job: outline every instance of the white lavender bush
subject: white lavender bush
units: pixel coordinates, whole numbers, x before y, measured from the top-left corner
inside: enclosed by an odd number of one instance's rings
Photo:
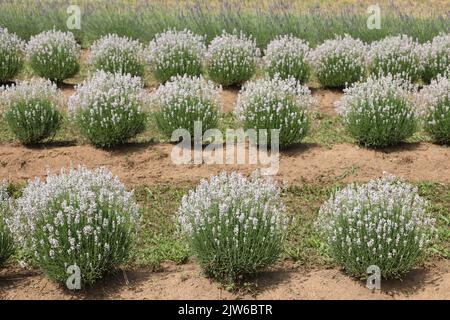
[[[216,86],[213,82],[205,80],[203,77],[190,77],[185,75],[174,77],[168,82],[160,86],[151,99],[151,102],[156,109],[155,117],[158,128],[164,133],[170,136],[174,130],[181,128],[189,131],[192,136],[194,135],[194,123],[201,120],[202,130],[202,134],[209,129],[216,128],[218,124],[219,112],[221,107],[220,96],[222,90],[220,86]]]
[[[312,106],[313,102],[310,91],[307,87],[303,86],[293,78],[281,79],[277,75],[272,79],[263,79],[245,84],[239,94],[235,111],[236,116],[240,119],[246,129],[257,129],[257,143],[262,145],[265,141],[269,146],[272,142],[272,138],[271,129],[279,129],[279,145],[283,147],[300,142],[307,132],[309,125],[308,109]],[[266,136],[259,134],[259,130],[266,130]]]
[[[13,78],[18,74],[21,69],[23,65],[23,58],[24,42],[20,40],[18,36],[13,33],[9,33],[7,29],[0,28],[0,84],[4,83]]]
[[[368,267],[373,265],[379,267],[383,278],[395,278],[400,277],[412,269],[423,256],[430,241],[434,228],[434,221],[427,212],[427,202],[419,196],[417,188],[386,173],[383,178],[371,181],[363,185],[352,184],[337,192],[321,207],[316,225],[322,233],[329,247],[330,253],[339,264],[351,275],[363,278],[368,276],[367,271]]]
[[[287,223],[285,209],[280,197],[281,189],[269,179],[264,179],[255,175],[248,179],[240,174],[234,172],[230,174],[225,173],[212,177],[210,181],[202,180],[195,191],[191,191],[183,197],[182,202],[177,214],[179,223],[183,232],[187,238],[191,249],[196,259],[206,273],[211,276],[222,280],[232,282],[241,280],[245,275],[253,275],[275,262],[279,256],[281,251]]]
[[[80,131],[94,146],[110,148],[123,143],[145,130],[147,114],[143,111],[144,95],[143,85],[140,78],[127,75],[107,73],[103,71],[98,71],[93,75],[91,79],[86,80],[76,88],[76,92],[69,100],[69,111],[77,125]]]
[[[144,52],[142,44],[135,40],[125,37],[121,37],[115,34],[109,34],[94,42],[91,47],[91,63],[96,70],[101,70],[112,73],[116,73],[129,74],[133,76],[139,76],[143,78],[145,66]]]
[[[195,34],[186,29],[182,31],[169,30],[157,35],[150,43],[147,52],[148,62],[155,78],[160,82],[164,83],[174,76],[181,75],[198,76],[202,74],[202,63],[206,49],[203,37]]]
[[[422,60],[424,64],[424,68],[422,78],[426,83],[430,83],[432,79],[436,79],[440,75],[444,77],[450,77],[450,34],[441,34],[441,35],[434,37],[432,41],[422,45]]]
[[[6,183],[4,182],[0,182],[0,268],[4,265],[14,252],[14,241],[12,235],[6,222],[7,217],[8,218],[11,205],[11,201],[7,192]]]
[[[361,80],[365,78],[367,70],[367,49],[365,44],[359,39],[354,39],[348,35],[343,36],[345,37],[338,36],[334,39],[327,40],[311,52],[310,56],[310,62],[314,69],[318,80],[321,85],[325,87],[336,88],[341,88]]]
[[[60,82],[75,75],[79,70],[79,63],[80,47],[77,43],[73,34],[69,32],[65,32],[54,30],[50,30],[31,37],[26,46],[26,55],[34,72],[39,76],[49,79],[53,81]]]
[[[269,76],[273,77],[277,74],[283,79],[293,77],[302,84],[306,83],[308,81],[310,74],[310,67],[308,63],[308,55],[310,51],[308,43],[301,39],[292,36],[288,36],[279,36],[268,44],[265,54],[263,58],[266,70]]]
[[[62,120],[62,115],[60,111],[63,101],[62,95],[54,83],[49,80],[39,79],[40,78],[27,81],[18,82],[18,84],[8,87],[4,87],[0,89],[0,102],[6,110],[4,117],[11,131],[22,144],[34,144],[53,137],[61,126]]]
[[[344,123],[348,131],[356,140],[359,143],[369,147],[384,147],[396,144],[413,135],[417,128],[417,119],[416,110],[413,103],[408,97],[417,89],[407,81],[393,76],[380,77],[382,78],[371,77],[365,82],[355,84],[344,90],[344,97],[336,103],[338,111],[343,118]]]
[[[243,34],[229,34],[223,31],[222,35],[213,39],[208,48],[206,60],[208,76],[214,81],[224,86],[240,85],[251,78],[256,72],[261,50],[257,48],[256,43],[253,39],[249,38]]]
[[[424,126],[426,130],[432,137],[434,141],[444,144],[450,144],[450,82],[448,78],[438,76],[437,80],[433,80],[429,86],[423,88],[418,95],[418,102],[419,106],[422,110],[424,121]]]
[[[124,185],[105,168],[101,168],[91,171],[83,167],[77,169],[63,170],[59,175],[49,174],[44,181],[37,178],[29,183],[24,189],[22,195],[16,202],[13,218],[11,222],[11,229],[22,246],[31,253],[37,264],[51,280],[65,284],[68,277],[67,268],[75,264],[80,268],[82,285],[90,285],[107,273],[127,261],[139,222],[139,211],[133,193],[126,191]]]
[[[369,56],[371,73],[378,76],[385,76],[389,74],[401,77],[412,82],[417,82],[421,78],[423,70],[420,55],[420,45],[410,37],[403,35],[388,37],[372,43],[369,50]]]

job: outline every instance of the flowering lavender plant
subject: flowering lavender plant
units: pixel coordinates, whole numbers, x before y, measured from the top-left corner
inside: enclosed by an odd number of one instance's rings
[[[194,121],[201,121],[203,134],[208,129],[216,128],[218,123],[219,111],[221,107],[220,94],[222,90],[220,86],[216,86],[213,82],[205,80],[203,77],[190,77],[185,75],[174,77],[164,85],[161,85],[151,99],[151,103],[157,108],[156,119],[158,128],[167,135],[171,135],[173,131],[180,128],[188,130],[193,137],[194,133]]]
[[[424,119],[424,126],[427,131],[433,138],[438,143],[450,144],[450,82],[448,78],[438,76],[437,80],[432,80],[430,85],[422,89],[418,95],[418,103],[420,108],[421,106]]]
[[[398,35],[400,36],[387,37],[381,40],[372,43],[369,50],[370,68],[372,73],[378,76],[389,75],[398,76],[413,82],[420,80],[422,73],[422,65],[420,55],[420,45],[411,38],[405,35]]]
[[[439,75],[446,77],[450,77],[450,34],[441,34],[441,35],[434,37],[432,41],[422,45],[422,60],[424,63],[424,67],[422,79],[427,83],[429,83]]]
[[[2,182],[0,185],[0,267],[4,265],[9,258],[14,252],[14,243],[12,235],[6,223],[6,219],[9,214],[11,203],[9,196],[7,192],[6,183]]]
[[[298,81],[303,84],[308,81],[310,74],[310,67],[307,60],[310,49],[307,43],[301,39],[292,36],[288,36],[279,36],[268,44],[263,60],[269,76],[272,77],[278,74],[280,78],[285,79],[290,77],[294,77]]]
[[[162,83],[167,82],[171,77],[179,75],[199,76],[202,72],[202,61],[206,50],[203,37],[195,34],[188,30],[179,31],[173,30],[169,30],[157,35],[150,43],[148,49],[148,62],[155,78]]]
[[[123,143],[144,130],[146,123],[146,113],[142,110],[143,106],[144,92],[142,83],[140,78],[127,75],[107,73],[103,71],[98,71],[93,75],[91,79],[86,80],[76,88],[76,94],[69,99],[69,111],[73,117],[83,135],[88,138],[93,145],[100,147],[112,147]]]
[[[383,147],[396,144],[411,136],[417,130],[417,117],[415,108],[408,96],[417,89],[407,81],[399,78],[389,75],[385,77],[377,78],[372,76],[366,82],[356,83],[350,87],[344,90],[344,97],[336,103],[338,111],[342,116],[347,129],[352,136],[360,143],[370,147]]]
[[[115,34],[109,34],[94,42],[91,48],[91,63],[96,70],[103,70],[112,73],[116,73],[129,74],[133,76],[143,76],[145,67],[144,51],[142,46],[139,42],[126,37],[121,37]]]
[[[80,166],[78,169],[62,170],[59,175],[49,174],[43,182],[37,178],[25,187],[22,195],[16,202],[11,228],[20,243],[25,249],[30,251],[37,263],[50,279],[58,282],[65,283],[68,277],[67,270],[68,266],[75,265],[80,268],[82,285],[91,284],[108,272],[122,263],[126,262],[136,233],[139,220],[139,211],[132,192],[127,192],[123,184],[103,167],[92,171]]]
[[[4,116],[9,127],[13,134],[24,144],[31,144],[38,143],[55,135],[61,124],[62,120],[62,116],[59,110],[62,104],[63,98],[60,92],[55,85],[50,80],[38,79],[31,79],[33,80],[20,82],[16,85],[0,88],[0,93],[1,103],[5,106],[6,111]]]
[[[366,46],[361,40],[345,35],[344,37],[338,36],[334,39],[327,40],[311,52],[310,56],[310,62],[314,68],[319,82],[323,87],[340,88],[346,86],[365,78],[367,67]]]
[[[417,188],[390,175],[385,175],[383,178],[371,181],[363,185],[352,184],[337,192],[321,207],[316,225],[323,235],[329,246],[330,253],[343,268],[351,275],[363,278],[367,276],[368,267],[374,265],[380,268],[382,277],[387,278],[399,277],[408,272],[423,256],[434,230],[434,221],[427,212],[427,202],[419,196]]]
[[[23,65],[23,55],[24,45],[23,41],[18,38],[15,34],[9,33],[7,29],[0,28],[0,83],[4,83],[9,80],[16,76],[21,69]]]
[[[267,130],[267,143],[272,144],[271,129],[279,129],[279,146],[287,146],[299,142],[306,135],[309,125],[308,110],[312,106],[313,102],[310,91],[307,87],[303,86],[293,78],[283,80],[276,76],[272,79],[263,79],[247,83],[239,93],[235,115],[243,122],[245,129],[256,129],[258,133],[258,142],[261,143],[261,137],[259,134],[259,129]]]
[[[207,57],[207,68],[209,77],[214,81],[224,86],[240,85],[251,78],[255,74],[260,55],[260,51],[257,47],[255,41],[242,34],[238,35],[224,32],[220,35],[213,39],[208,48]]]
[[[59,82],[71,77],[75,75],[79,70],[79,65],[78,60],[80,52],[80,47],[76,42],[74,35],[69,32],[63,32],[55,30],[49,30],[41,33],[31,38],[25,47],[27,58],[30,62],[31,67],[36,74],[42,77]]]
[[[264,179],[255,175],[249,180],[240,174],[234,172],[228,175],[224,172],[217,176],[212,177],[210,181],[202,180],[196,189],[183,197],[182,202],[177,214],[179,223],[197,260],[208,275],[227,281],[233,282],[240,279],[244,276],[257,273],[277,260],[281,251],[287,223],[286,219],[285,208],[280,198],[281,189],[276,186],[270,179]]]

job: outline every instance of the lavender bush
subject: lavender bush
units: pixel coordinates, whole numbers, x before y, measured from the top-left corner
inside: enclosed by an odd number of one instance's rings
[[[3,181],[0,185],[0,267],[2,267],[7,261],[14,251],[14,241],[11,233],[8,226],[7,227],[6,219],[9,215],[11,204],[9,196],[6,189],[6,185]]]
[[[132,192],[127,192],[123,184],[103,167],[92,171],[80,166],[78,169],[62,170],[59,175],[49,174],[43,182],[37,178],[26,186],[21,197],[17,200],[11,225],[12,229],[21,245],[31,252],[36,262],[50,279],[64,284],[68,277],[67,270],[68,266],[75,265],[79,267],[81,272],[81,281],[83,285],[90,285],[107,273],[127,261],[137,228],[139,220],[139,211]]]
[[[81,133],[95,146],[109,148],[123,143],[144,130],[146,125],[146,113],[143,111],[144,95],[143,85],[140,78],[127,75],[107,73],[103,71],[99,71],[93,75],[91,79],[86,80],[76,88],[76,93],[69,100],[69,110]]]
[[[450,82],[448,78],[438,76],[437,80],[432,80],[431,84],[421,90],[418,96],[418,102],[423,111],[424,122],[424,126],[426,130],[437,143],[450,144]]]
[[[101,70],[112,73],[131,74],[129,75],[143,77],[145,68],[144,51],[142,46],[139,42],[126,37],[121,37],[115,34],[110,34],[95,41],[91,47],[91,63],[96,70]]]
[[[424,67],[422,79],[427,83],[431,83],[431,80],[435,79],[440,75],[444,77],[450,77],[450,34],[441,34],[435,37],[432,41],[422,45],[422,59],[424,63]]]
[[[420,55],[420,45],[411,38],[405,35],[400,35],[385,38],[376,42],[372,43],[369,51],[370,67],[372,74],[379,76],[385,76],[389,74],[401,77],[412,82],[417,82],[421,78],[423,70]]]
[[[302,84],[306,83],[308,81],[310,74],[310,67],[307,60],[310,49],[307,43],[301,39],[291,36],[280,36],[268,43],[264,58],[265,67],[269,76],[274,77],[277,73],[280,78],[284,79],[292,77],[294,78]]]
[[[206,48],[204,44],[204,37],[197,35],[186,29],[182,31],[169,30],[157,35],[150,43],[148,49],[148,62],[155,78],[160,82],[164,83],[174,76],[180,75],[199,76],[202,72],[202,62]]]
[[[9,33],[7,29],[0,28],[0,84],[5,82],[11,79],[17,75],[21,69],[23,65],[23,55],[24,45],[23,41],[18,38],[15,34]]]
[[[269,146],[272,142],[271,129],[279,129],[279,146],[287,146],[301,141],[306,134],[309,126],[308,110],[312,105],[313,102],[309,88],[303,86],[293,78],[283,80],[276,76],[272,79],[264,79],[247,83],[239,93],[235,114],[243,122],[245,129],[256,129],[258,134],[257,139],[258,144],[264,139],[259,133],[259,129],[267,130],[267,142]]]
[[[367,67],[367,51],[366,46],[361,40],[345,35],[344,37],[338,36],[334,39],[327,40],[311,52],[310,56],[310,62],[314,68],[318,80],[321,85],[325,87],[336,88],[344,87],[365,78]]]
[[[367,277],[367,267],[374,265],[380,267],[382,278],[397,278],[411,270],[424,255],[434,229],[434,221],[427,212],[427,202],[419,196],[417,188],[390,175],[386,175],[382,178],[363,185],[352,184],[337,192],[321,207],[316,225],[326,240],[331,254],[342,267],[351,275],[363,278]]]
[[[24,144],[32,144],[39,143],[54,136],[60,127],[62,122],[62,115],[60,109],[63,103],[63,99],[62,95],[55,85],[51,81],[42,79],[31,79],[33,80],[20,82],[16,85],[0,89],[0,104],[4,105],[6,110],[4,117],[12,133]]]
[[[280,255],[286,227],[286,221],[285,208],[280,198],[280,190],[272,181],[261,178],[254,175],[250,180],[239,174],[234,172],[230,174],[223,173],[218,176],[212,177],[210,181],[202,180],[196,190],[184,196],[177,215],[182,230],[189,242],[190,247],[196,259],[207,274],[219,279],[232,282],[240,280],[243,276],[255,274],[273,263]]]
[[[60,82],[75,75],[79,70],[79,61],[80,47],[77,43],[72,33],[53,30],[49,30],[41,33],[31,38],[26,46],[26,55],[34,72],[39,76],[55,81]]]
[[[357,141],[357,142],[370,147],[384,147],[396,144],[413,135],[417,128],[417,117],[414,105],[408,96],[415,91],[415,87],[405,80],[390,75],[382,78],[371,77],[365,82],[355,84],[344,90],[344,97],[336,103],[337,108],[343,119],[345,125],[348,131]]]
[[[201,121],[203,134],[207,129],[217,128],[219,115],[219,111],[221,107],[220,95],[222,90],[220,86],[216,86],[213,82],[206,80],[202,77],[177,76],[172,78],[169,82],[160,86],[151,99],[153,106],[157,109],[156,116],[156,120],[159,130],[170,136],[174,130],[181,128],[189,131],[192,136],[194,135],[194,125],[195,121]]]
[[[253,40],[242,33],[238,35],[234,34],[230,34],[223,32],[221,36],[215,37],[209,45],[206,60],[208,75],[214,81],[224,86],[240,85],[251,78],[256,72],[260,55],[260,51]]]

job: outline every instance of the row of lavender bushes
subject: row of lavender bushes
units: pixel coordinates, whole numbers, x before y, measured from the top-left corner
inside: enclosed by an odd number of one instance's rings
[[[0,185],[0,266],[8,260],[17,247],[27,253],[33,263],[44,271],[50,279],[66,285],[69,267],[79,267],[83,287],[91,284],[129,261],[141,220],[139,208],[133,193],[126,190],[124,185],[105,168],[90,170],[84,167],[49,175],[45,180],[35,179],[24,188],[20,197],[16,199],[11,198],[5,185]],[[292,217],[287,214],[283,196],[284,189],[274,182],[255,173],[249,179],[236,172],[229,174],[223,173],[208,180],[202,180],[199,185],[184,196],[176,214],[180,234],[186,241],[192,255],[207,275],[229,284],[240,283],[273,265],[280,257]],[[383,278],[400,278],[424,259],[434,239],[436,221],[430,213],[430,204],[419,195],[417,187],[393,176],[385,175],[381,178],[364,184],[352,184],[335,191],[320,209],[316,222],[316,229],[329,253],[349,275],[366,278],[369,267],[378,267]]]
[[[142,42],[148,42],[157,34],[171,28],[182,29],[187,28],[198,34],[206,35],[207,43],[225,30],[229,32],[238,29],[253,37],[260,48],[264,48],[276,36],[288,34],[304,39],[314,46],[337,35],[348,34],[365,42],[370,42],[394,35],[406,34],[424,43],[440,33],[449,31],[448,12],[437,11],[430,8],[428,15],[416,14],[392,2],[381,6],[382,24],[380,29],[367,29],[367,7],[361,6],[343,5],[336,9],[318,4],[307,9],[298,7],[296,1],[284,0],[272,2],[216,1],[208,2],[199,0],[169,4],[165,1],[136,0],[132,2],[117,0],[84,1],[77,2],[81,8],[82,19],[81,30],[74,30],[77,40],[86,48],[103,35],[113,33],[138,39]],[[26,0],[18,2],[13,0],[5,0],[0,3],[0,26],[5,27],[25,39],[55,27],[61,30],[67,30],[66,24],[68,16],[66,10],[73,2],[66,0],[56,1],[40,0]]]
[[[154,78],[162,83],[177,75],[197,76],[205,74],[214,81],[224,86],[241,85],[255,75],[261,67],[271,77],[277,75],[282,78],[294,77],[301,83],[309,82],[312,73],[323,87],[342,88],[365,78],[370,74],[381,76],[389,74],[398,75],[413,82],[423,81],[428,83],[439,75],[447,76],[450,71],[450,35],[441,34],[425,44],[420,44],[410,37],[403,35],[385,38],[369,45],[348,35],[327,40],[314,49],[302,39],[289,35],[279,36],[269,43],[261,60],[261,51],[257,46],[255,40],[241,32],[223,33],[212,40],[209,46],[205,45],[204,37],[187,30],[180,31],[168,30],[158,35],[146,46],[135,40],[114,34],[110,34],[94,42],[91,48],[89,60],[94,69],[143,77],[146,69],[150,69]],[[72,33],[53,30],[43,32],[33,37],[26,43],[6,29],[0,29],[0,82],[4,82],[16,76],[24,63],[24,54],[35,74],[53,81],[60,82],[77,74],[80,68],[80,48]]]

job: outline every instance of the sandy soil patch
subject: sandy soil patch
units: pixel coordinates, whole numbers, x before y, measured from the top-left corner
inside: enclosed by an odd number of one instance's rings
[[[316,106],[315,110],[326,114],[333,115],[338,115],[335,108],[334,103],[342,98],[343,94],[342,90],[330,90],[320,89],[312,90],[312,95],[316,100]]]
[[[266,166],[245,164],[241,165],[231,164],[216,165],[202,164],[175,165],[171,159],[171,153],[175,145],[169,144],[133,144],[111,151],[100,150],[87,145],[53,145],[37,148],[27,148],[13,143],[0,145],[0,179],[8,179],[14,182],[21,182],[39,176],[46,176],[48,169],[54,172],[71,166],[84,165],[91,168],[105,166],[118,176],[128,185],[149,185],[167,183],[195,183],[201,178],[207,178],[224,170],[229,171],[235,170],[248,174],[255,170]],[[274,177],[293,183],[299,183],[303,181],[318,182],[326,182],[338,179],[344,182],[355,181],[366,181],[380,176],[385,171],[415,181],[430,181],[450,183],[450,148],[427,143],[403,144],[405,145],[380,151],[362,148],[351,144],[337,144],[330,149],[315,145],[301,145],[281,152],[278,174]]]
[[[162,272],[152,272],[144,269],[136,270],[119,271],[116,275],[107,277],[91,288],[75,294],[51,282],[40,273],[13,268],[0,271],[0,299],[159,299],[314,299],[450,299],[450,261],[443,261],[426,269],[414,269],[402,280],[381,281],[381,291],[373,291],[366,288],[365,283],[347,276],[341,271],[336,269],[320,270],[304,270],[296,268],[288,262],[276,267],[270,271],[262,273],[256,281],[257,287],[250,293],[232,293],[222,289],[220,285],[204,276],[198,266],[192,263],[182,265],[166,264]]]

